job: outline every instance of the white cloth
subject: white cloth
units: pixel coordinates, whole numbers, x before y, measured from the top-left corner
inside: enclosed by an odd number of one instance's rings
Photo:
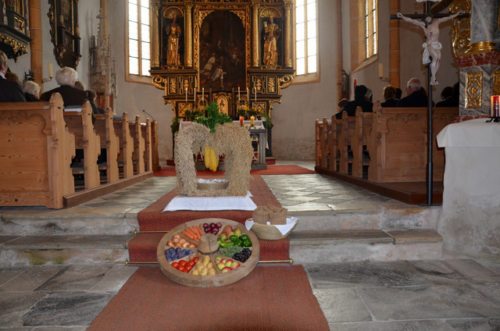
[[[440,50],[442,49],[442,45],[440,42],[436,41],[430,43],[424,42],[422,45],[423,49],[424,48],[422,56],[422,63],[425,65],[431,63],[431,58],[430,54],[429,47],[431,47],[436,50]]]
[[[437,135],[437,142],[439,147],[500,147],[500,123],[486,123],[487,118],[481,118],[448,125]]]
[[[253,211],[257,207],[251,198],[250,192],[248,192],[246,196],[232,196],[210,197],[197,197],[177,196],[172,199],[163,210],[164,211],[189,210],[198,211],[230,210],[244,210]]]
[[[282,224],[274,225],[280,232],[283,236],[287,235],[295,226],[298,221],[298,218],[294,217],[287,217],[286,220],[286,224]],[[249,219],[245,221],[245,227],[249,232],[255,223],[253,219]],[[267,222],[268,225],[271,225],[270,222]]]

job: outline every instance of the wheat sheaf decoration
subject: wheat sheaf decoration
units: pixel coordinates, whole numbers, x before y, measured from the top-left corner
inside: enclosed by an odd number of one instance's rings
[[[178,187],[179,193],[188,196],[243,196],[247,194],[249,187],[251,177],[250,173],[253,154],[253,150],[250,137],[247,129],[236,124],[230,123],[226,123],[222,125],[217,125],[214,133],[211,133],[209,128],[201,124],[193,123],[191,125],[181,128],[177,134],[175,140],[175,159]],[[195,165],[195,161],[193,156],[203,152],[208,147],[213,149],[216,157],[224,156],[225,171],[224,175],[229,184],[226,189],[205,190],[201,190],[197,188],[197,181]]]

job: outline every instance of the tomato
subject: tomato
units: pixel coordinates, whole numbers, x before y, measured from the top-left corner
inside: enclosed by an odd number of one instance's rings
[[[182,261],[179,261],[179,265],[182,266],[184,266],[188,263],[184,260],[180,260]]]
[[[186,268],[183,266],[181,266],[177,269],[182,272],[187,272]]]
[[[176,270],[179,266],[179,263],[178,262],[174,262],[173,264],[172,262],[172,267],[176,268]]]

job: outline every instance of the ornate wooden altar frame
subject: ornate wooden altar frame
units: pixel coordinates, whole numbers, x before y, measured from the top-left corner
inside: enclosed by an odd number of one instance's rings
[[[236,117],[238,105],[245,102],[250,108],[258,108],[270,117],[272,103],[279,103],[281,98],[281,89],[288,87],[294,78],[293,57],[293,49],[292,0],[201,0],[183,1],[163,0],[152,2],[151,9],[153,19],[152,28],[152,70],[153,84],[156,88],[164,90],[164,103],[172,105],[177,117],[182,117],[186,109],[198,108],[202,93],[207,102],[218,101],[214,99],[223,95],[231,102],[227,110],[230,116]],[[218,90],[204,89],[203,85],[200,86],[202,65],[200,58],[201,49],[200,40],[201,28],[206,18],[211,14],[219,11],[232,13],[240,19],[244,29],[245,69],[244,86],[234,86]],[[274,66],[263,65],[263,23],[269,21],[270,17],[275,18],[279,27],[278,47],[279,53],[278,64]],[[179,41],[180,64],[176,66],[167,65],[165,61],[165,32],[172,19],[170,13],[175,12],[182,17],[176,17],[178,24],[182,24],[182,37]],[[249,90],[250,98],[247,98],[247,87]],[[240,88],[240,99],[236,90]]]

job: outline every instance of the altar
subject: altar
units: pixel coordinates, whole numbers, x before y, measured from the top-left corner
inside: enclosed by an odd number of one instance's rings
[[[486,119],[482,118],[448,125],[437,136],[438,147],[444,147],[446,160],[444,176],[443,208],[439,223],[439,231],[445,239],[445,248],[452,251],[474,256],[500,253],[500,188],[500,136],[500,123],[487,123]]]

